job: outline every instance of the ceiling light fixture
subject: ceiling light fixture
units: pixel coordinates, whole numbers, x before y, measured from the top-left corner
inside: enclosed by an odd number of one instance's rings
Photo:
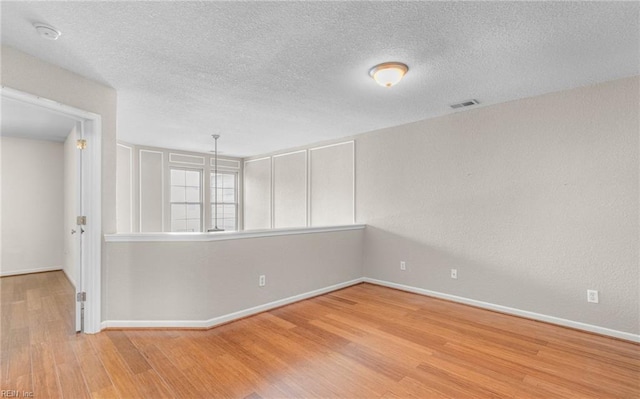
[[[369,75],[380,85],[386,87],[390,87],[398,83],[408,71],[408,67],[406,64],[397,62],[387,62],[385,63],[379,64],[373,67],[369,71]]]
[[[48,40],[56,40],[60,37],[61,33],[60,31],[49,25],[41,23],[36,23],[33,25],[40,36]]]

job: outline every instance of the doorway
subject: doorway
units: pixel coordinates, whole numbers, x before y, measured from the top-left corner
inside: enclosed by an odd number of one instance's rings
[[[10,117],[5,106],[19,110],[32,110],[35,115],[48,115],[50,120],[71,121],[73,127],[64,138],[65,178],[64,190],[65,194],[64,217],[62,231],[64,251],[63,270],[74,287],[75,316],[74,321],[76,331],[95,333],[100,331],[100,302],[101,204],[101,119],[99,115],[88,112],[13,89],[2,87],[1,93],[3,108],[3,131],[5,127],[5,117]],[[38,229],[37,224],[29,228]],[[28,121],[34,123],[35,117]]]

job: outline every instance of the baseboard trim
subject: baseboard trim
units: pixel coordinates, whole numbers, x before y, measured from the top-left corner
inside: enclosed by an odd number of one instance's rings
[[[0,271],[0,277],[3,277],[21,275],[39,273],[46,272],[62,270],[63,269],[59,266],[55,266],[53,267],[41,268],[22,270],[19,271],[5,272]]]
[[[370,278],[363,278],[364,282],[418,294],[447,300],[472,306],[508,314],[530,319],[598,334],[612,337],[633,342],[640,343],[640,335],[620,331],[561,318],[490,303],[453,295],[406,285]]]
[[[224,324],[273,309],[338,290],[364,282],[364,278],[356,279],[322,288],[293,296],[224,315],[205,320],[109,320],[101,322],[101,329],[124,329],[147,328],[159,328],[208,329],[219,325]]]
[[[356,279],[300,294],[206,320],[109,320],[101,322],[101,329],[134,329],[139,328],[174,329],[207,329],[270,310],[354,285],[364,282],[418,294],[447,300],[472,306],[539,321],[630,341],[640,343],[640,335],[615,330],[589,324],[556,317],[458,296],[406,285],[366,277]]]

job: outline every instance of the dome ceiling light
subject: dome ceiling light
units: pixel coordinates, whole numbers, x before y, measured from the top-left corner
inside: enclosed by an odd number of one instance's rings
[[[398,62],[387,62],[376,65],[369,70],[369,75],[380,85],[384,87],[390,87],[398,83],[408,71],[408,67],[406,64]]]

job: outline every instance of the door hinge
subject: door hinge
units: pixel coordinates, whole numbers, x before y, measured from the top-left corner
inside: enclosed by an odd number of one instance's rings
[[[86,300],[86,292],[78,292],[77,295],[77,302],[85,302]]]
[[[87,148],[87,140],[85,139],[79,139],[76,141],[76,145],[78,149],[83,150]]]
[[[86,225],[86,216],[77,216],[77,226]]]

